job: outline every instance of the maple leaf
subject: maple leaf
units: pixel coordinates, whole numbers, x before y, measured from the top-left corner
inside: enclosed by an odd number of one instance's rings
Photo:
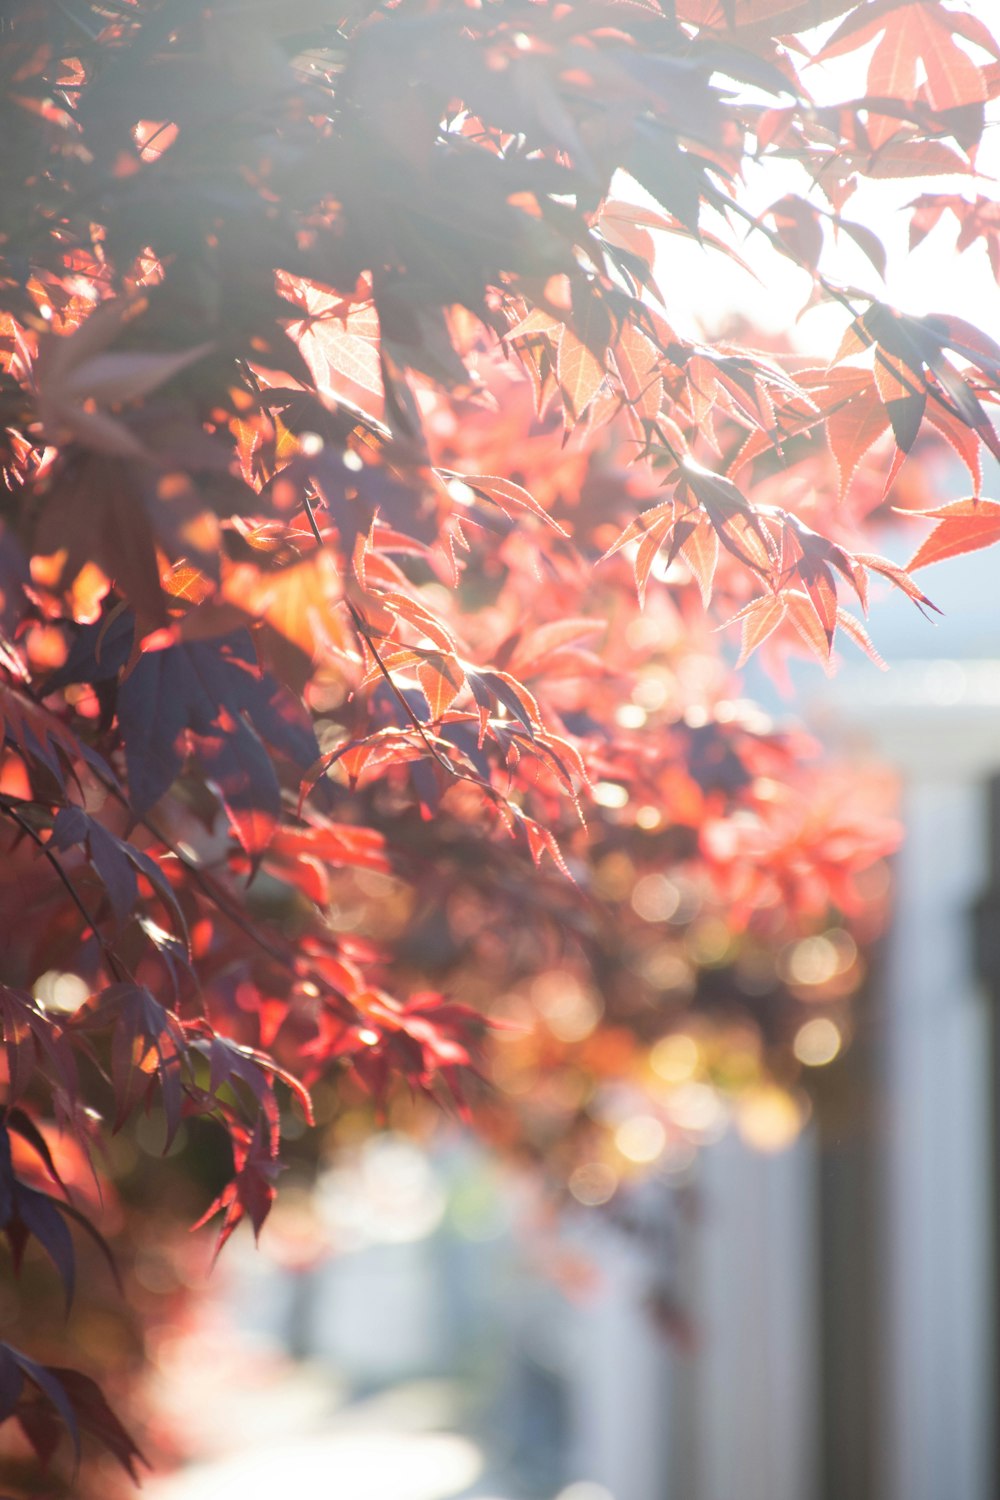
[[[81,1433],[93,1437],[120,1463],[134,1482],[138,1483],[137,1463],[147,1463],[134,1441],[111,1410],[96,1383],[80,1372],[55,1366],[43,1366],[7,1343],[0,1345],[0,1422],[13,1415],[17,1419],[28,1441],[41,1461],[46,1464],[56,1449],[62,1429],[68,1433],[78,1460],[81,1452]],[[27,1388],[32,1388],[40,1400],[32,1399]]]
[[[930,400],[939,402],[952,417],[973,431],[995,456],[1000,457],[1000,438],[967,377],[959,373],[946,355],[947,349],[959,354],[991,380],[1000,375],[1000,346],[963,321],[949,315],[911,316],[876,301],[853,325],[841,345],[841,355],[855,347],[875,346],[875,380],[900,452],[886,482],[887,490],[900,463],[915,441]]]
[[[319,906],[326,906],[330,893],[330,869],[353,867],[389,874],[392,868],[384,837],[373,829],[348,825],[323,824],[299,829],[280,828],[269,845],[264,866],[268,873],[298,888]]]
[[[26,764],[43,768],[62,791],[66,790],[66,772],[76,778],[76,764],[82,759],[103,774],[113,776],[103,759],[78,739],[56,715],[50,713],[41,705],[25,698],[16,688],[0,681],[0,725],[4,740],[22,756]]]
[[[770,572],[774,564],[774,548],[769,536],[750,504],[731,481],[702,468],[692,460],[686,460],[680,468],[685,480],[679,488],[680,498],[688,488],[709,517],[722,545],[751,570],[763,574]]]
[[[149,1465],[141,1450],[111,1409],[96,1382],[79,1371],[57,1366],[45,1366],[50,1383],[42,1392],[51,1399],[54,1407],[62,1415],[53,1396],[56,1386],[60,1388],[75,1420],[75,1425],[80,1434],[91,1437],[117,1461],[135,1484],[139,1483],[138,1464]],[[36,1421],[28,1421],[26,1412],[22,1410],[16,1414],[32,1445],[38,1450]]]
[[[772,538],[753,507],[731,481],[686,458],[680,466],[681,479],[673,500],[652,508],[635,519],[604,554],[606,559],[631,542],[638,541],[634,564],[637,587],[641,601],[653,562],[663,544],[669,540],[668,564],[681,552],[690,566],[705,600],[709,597],[720,545],[756,575],[769,578],[775,569],[777,555]]]
[[[65,850],[77,844],[85,845],[91,863],[105,886],[117,926],[121,927],[135,909],[139,898],[137,874],[142,874],[150,884],[170,914],[178,931],[187,939],[186,925],[172,889],[156,861],[130,843],[116,837],[98,821],[79,808],[67,806],[59,810],[53,824],[51,842],[56,849]]]
[[[607,347],[611,331],[611,321],[601,303],[595,298],[588,298],[584,305],[584,317],[572,327],[564,327],[558,346],[556,371],[559,387],[565,403],[568,425],[576,424],[594,399],[606,379],[606,368],[598,349]]]
[[[251,1130],[230,1130],[234,1159],[234,1176],[193,1227],[198,1229],[221,1212],[224,1216],[215,1247],[216,1257],[242,1220],[248,1217],[257,1239],[274,1201],[277,1182],[281,1169],[266,1138],[267,1132],[259,1119]]]
[[[72,1098],[78,1091],[78,1078],[75,1057],[59,1022],[46,1014],[32,995],[0,985],[0,1020],[7,1067],[8,1101],[13,1104],[23,1096],[36,1070],[44,1073],[50,1081]]]
[[[272,1155],[277,1153],[278,1109],[274,1089],[275,1081],[282,1081],[298,1101],[308,1124],[313,1120],[312,1107],[309,1093],[300,1080],[265,1053],[242,1045],[215,1033],[200,1035],[193,1031],[189,1043],[193,1051],[204,1053],[208,1060],[210,1071],[209,1092],[216,1096],[225,1085],[239,1094],[236,1084],[243,1086],[261,1110],[269,1128],[269,1138]]]
[[[518,510],[523,509],[536,516],[563,536],[568,535],[564,529],[530,494],[524,487],[502,476],[461,474],[445,470],[438,470],[441,477],[447,481],[456,481],[495,504],[509,517],[516,515]]]
[[[790,253],[791,258],[811,271],[816,271],[824,243],[822,223],[817,209],[796,194],[788,194],[769,208],[765,214],[773,223],[778,244]]]
[[[10,1128],[18,1132],[42,1157],[48,1167],[50,1159],[38,1132],[25,1127],[23,1115],[5,1113],[5,1118],[0,1120],[0,1230],[7,1238],[15,1271],[19,1273],[27,1241],[33,1236],[46,1251],[63,1282],[67,1311],[72,1304],[75,1287],[76,1260],[72,1237],[65,1221],[71,1219],[85,1230],[101,1251],[117,1281],[118,1275],[110,1249],[98,1230],[72,1203],[39,1190],[15,1176],[11,1156]]]
[[[867,93],[874,99],[912,100],[917,94],[918,69],[924,70],[926,98],[934,111],[945,112],[987,99],[984,74],[955,40],[955,34],[969,35],[982,46],[982,37],[990,37],[987,29],[968,18],[956,16],[934,0],[875,0],[874,4],[852,11],[813,58],[818,63],[854,50],[873,38],[878,38],[868,66]],[[891,117],[881,116],[869,120],[868,133],[872,147],[881,146],[898,128]]]
[[[832,646],[838,619],[837,592],[833,569],[837,569],[854,587],[862,604],[866,604],[867,594],[863,571],[854,565],[843,549],[814,532],[793,516],[786,516],[784,520],[782,570],[782,583],[801,582],[826,638],[828,656]]]
[[[382,398],[383,386],[379,349],[380,333],[378,314],[373,301],[363,301],[364,296],[347,298],[318,286],[302,278],[279,272],[278,287],[305,316],[290,323],[287,331],[298,344],[320,388],[358,387],[361,391]]]
[[[1000,204],[989,198],[981,196],[972,201],[954,194],[925,193],[921,195],[908,206],[912,211],[909,240],[911,250],[916,247],[939,221],[945,212],[950,212],[958,222],[956,249],[961,253],[981,239],[984,243],[994,275],[1000,281]]]
[[[588,676],[600,665],[600,657],[580,649],[583,644],[606,631],[605,621],[579,617],[545,623],[516,634],[505,646],[500,658],[516,678],[529,680],[536,674],[550,678],[558,675],[579,673]]]
[[[305,771],[318,758],[319,748],[305,712],[282,687],[258,667],[250,636],[240,630],[211,642],[194,641],[145,652],[118,684],[117,707],[129,775],[129,795],[136,812],[146,812],[165,794],[181,770],[190,745],[225,803],[236,834],[249,853],[259,853],[271,838],[280,812],[280,787],[265,742]],[[50,689],[81,681],[98,682],[116,679],[131,654],[134,627],[127,615],[119,615],[108,627],[86,626],[75,639],[65,665],[50,680]]]
[[[142,314],[146,305],[143,300],[111,299],[103,302],[68,335],[51,335],[40,343],[35,369],[39,413],[50,442],[63,442],[68,436],[95,450],[118,457],[145,458],[149,452],[125,422],[102,409],[146,396],[200,359],[213,347],[207,342],[180,351],[107,351],[125,325]]]
[[[530,693],[507,672],[469,670],[466,676],[480,713],[480,731],[482,735],[493,707],[498,703],[521,725],[529,738],[535,738],[535,729],[540,721],[538,706]]]
[[[70,1435],[77,1458],[80,1453],[79,1427],[73,1407],[61,1382],[54,1373],[6,1343],[0,1345],[0,1416],[3,1420],[18,1413],[26,1378],[42,1397],[49,1401]],[[38,1432],[29,1418],[26,1427],[26,1433],[41,1458],[47,1459],[56,1445],[50,1434]]]
[[[465,686],[466,676],[457,658],[449,653],[431,651],[421,653],[416,668],[416,673],[428,705],[429,716],[432,721],[441,718]]]
[[[218,456],[210,446],[208,455],[197,453],[198,428],[181,444],[182,462],[198,471],[195,477],[176,466],[178,461],[168,451],[157,465],[115,456],[70,451],[51,474],[35,533],[32,570],[35,583],[65,593],[75,619],[93,621],[111,584],[131,602],[143,626],[141,634],[167,624],[167,603],[161,585],[161,557],[188,564],[210,578],[218,577],[220,532],[217,508],[230,509],[241,498],[238,485],[217,471]]]
[[[308,670],[323,651],[344,651],[348,648],[347,628],[337,608],[343,591],[333,555],[321,548],[291,566],[267,571],[247,563],[226,566],[220,595],[229,609],[218,625],[214,604],[186,615],[180,626],[181,639],[196,639],[203,631],[207,635],[226,634],[232,626],[234,612],[268,624],[305,657]]]
[[[631,418],[638,426],[639,437],[645,439],[655,426],[663,399],[664,389],[657,352],[651,341],[629,321],[624,320],[614,346],[613,355],[628,404],[627,409]]]
[[[840,474],[840,492],[843,497],[862,458],[889,429],[888,413],[880,403],[871,399],[870,384],[865,373],[862,384],[856,395],[850,397],[831,414],[826,426],[827,440]]]
[[[909,513],[921,518],[935,519],[939,523],[924,540],[906,566],[906,571],[910,572],[946,558],[977,550],[991,545],[1000,539],[1000,502],[973,497],[954,501],[933,510]]]
[[[90,998],[72,1017],[73,1030],[87,1032],[111,1030],[111,1069],[117,1108],[113,1128],[119,1131],[138,1103],[158,1088],[161,1095],[166,1123],[165,1151],[169,1149],[180,1125],[183,1082],[189,1066],[186,1041],[177,1017],[159,1003],[146,987],[124,982],[109,986]]]
[[[110,586],[115,583],[130,600],[135,601],[151,629],[167,622],[167,612],[161,592],[154,531],[149,517],[120,459],[101,454],[70,464],[43,510],[35,537],[37,552],[32,571],[36,582],[68,592],[72,613],[84,622],[94,619]]]
[[[677,9],[678,18],[696,25],[718,29],[753,30],[764,29],[769,35],[792,32],[800,26],[811,26],[837,18],[849,8],[850,0],[678,0]]]

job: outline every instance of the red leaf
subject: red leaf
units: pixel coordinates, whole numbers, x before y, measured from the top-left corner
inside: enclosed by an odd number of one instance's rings
[[[231,1132],[235,1169],[234,1178],[192,1227],[195,1231],[221,1211],[225,1214],[214,1251],[216,1257],[244,1217],[249,1217],[256,1240],[269,1213],[275,1197],[277,1178],[281,1170],[265,1137],[265,1127],[259,1118],[251,1132]]]
[[[790,257],[810,271],[816,271],[823,246],[823,232],[821,220],[816,209],[796,194],[789,194],[770,206],[765,215],[773,221],[778,240]]]
[[[606,377],[605,367],[588,346],[569,328],[565,328],[560,339],[557,360],[557,377],[567,410],[567,420],[572,425],[579,421],[588,406],[597,394]]]
[[[544,623],[518,637],[507,664],[516,677],[529,678],[537,671],[551,676],[552,664],[558,653],[604,632],[607,628],[604,621],[581,617]]]
[[[159,1003],[145,986],[123,982],[111,985],[90,998],[74,1015],[72,1025],[78,1030],[112,1030],[112,1078],[116,1097],[117,1111],[113,1129],[119,1130],[136,1105],[157,1086],[161,1094],[166,1124],[165,1152],[169,1148],[181,1123],[182,1077],[188,1068],[186,1043],[180,1023],[175,1015]]]
[[[786,605],[788,618],[806,645],[822,664],[826,673],[830,673],[831,640],[809,596],[799,590],[785,590],[782,596]]]
[[[879,347],[876,352],[875,367],[875,381],[895,436],[900,452],[908,453],[917,437],[927,402],[926,388],[922,376],[901,359]]]
[[[45,1075],[49,1081],[72,1098],[78,1091],[78,1078],[75,1059],[61,1024],[45,1012],[31,995],[0,985],[0,1022],[5,1050],[8,1075],[8,1103],[14,1103],[22,1097],[36,1070]]]
[[[47,1366],[47,1372],[60,1386],[73,1410],[80,1431],[92,1437],[122,1465],[134,1482],[138,1483],[137,1463],[148,1463],[139,1448],[110,1408],[98,1386],[92,1379],[76,1370]]]

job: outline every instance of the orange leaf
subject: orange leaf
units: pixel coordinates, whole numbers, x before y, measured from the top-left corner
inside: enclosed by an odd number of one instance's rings
[[[1000,540],[1000,502],[984,499],[969,498],[956,501],[935,510],[915,513],[937,519],[939,523],[925,539],[906,567],[909,571],[946,558],[985,548]]]
[[[773,546],[757,514],[746,499],[731,481],[703,468],[692,460],[686,460],[681,467],[686,483],[678,488],[678,499],[683,498],[685,489],[689,489],[708,516],[716,530],[723,545],[747,567],[759,574],[770,574],[774,560]]]
[[[854,616],[842,608],[837,609],[837,623],[850,638],[858,645],[880,670],[888,670],[887,665],[874,646],[863,624]]]
[[[452,654],[428,653],[417,669],[417,676],[428,702],[431,719],[438,720],[452,704],[465,684],[465,677],[457,660]]]
[[[885,409],[877,398],[874,386],[870,386],[868,390],[851,398],[828,418],[827,425],[827,439],[840,475],[840,494],[842,499],[859,463],[866,453],[889,429],[889,422]]]
[[[674,506],[672,501],[666,501],[643,512],[631,522],[612,545],[602,556],[600,561],[605,561],[631,542],[641,538],[664,517],[672,522],[674,514]]]
[[[968,470],[977,494],[982,486],[982,471],[979,435],[938,402],[932,400],[928,405],[926,416],[952,446]]]
[[[529,677],[533,672],[543,669],[548,670],[554,655],[568,647],[581,642],[603,632],[606,628],[605,622],[581,617],[549,622],[535,628],[518,640],[509,660],[509,670],[517,677]]]
[[[310,557],[287,568],[267,573],[247,563],[227,566],[223,575],[222,598],[254,618],[266,621],[311,660],[324,647],[347,649],[348,636],[337,610],[342,591],[336,566],[331,553],[318,549]]]
[[[921,374],[913,370],[907,362],[879,346],[876,351],[875,364],[875,382],[891,424],[899,448],[904,454],[909,451],[917,437],[927,403],[926,387]]]
[[[524,829],[527,836],[530,851],[536,867],[541,864],[543,854],[547,852],[551,857],[560,871],[568,880],[573,881],[573,877],[566,862],[555,836],[548,830],[529,817],[514,808],[518,821]]]
[[[923,610],[928,607],[938,613],[942,613],[921,591],[908,576],[908,570],[898,566],[879,556],[859,553],[855,555],[855,562],[886,578],[916,603]]]
[[[498,506],[507,516],[511,518],[511,506],[527,510],[565,537],[567,533],[534,498],[524,487],[502,476],[453,474],[449,471],[441,471],[445,478],[457,479]]]
[[[581,341],[571,329],[565,328],[560,340],[557,361],[557,373],[560,389],[567,407],[567,416],[572,423],[578,421],[599,390],[605,378],[606,372],[603,364],[586,344]]]
[[[680,547],[681,555],[690,568],[698,584],[703,603],[707,607],[711,599],[713,582],[719,554],[719,536],[707,518],[697,525]]]
[[[736,667],[742,667],[752,654],[773,632],[785,617],[786,611],[781,595],[768,594],[754,600],[727,623],[731,624],[741,621],[743,626],[741,649]]]
[[[650,421],[655,420],[658,414],[663,393],[663,385],[658,373],[658,361],[656,351],[651,341],[627,319],[623,322],[614,350],[614,356],[629,403],[640,418]]]
[[[927,97],[932,109],[939,111],[957,108],[986,100],[986,89],[981,71],[966,53],[954,41],[950,16],[936,4],[925,4],[905,9],[898,17],[897,25],[913,52],[919,53],[925,69]]]
[[[828,674],[832,671],[830,664],[831,642],[811,600],[806,594],[796,590],[786,590],[783,596],[786,601],[788,617],[801,638],[809,649],[819,660]]]

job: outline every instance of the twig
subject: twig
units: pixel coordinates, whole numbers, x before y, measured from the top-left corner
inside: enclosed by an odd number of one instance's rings
[[[4,799],[3,806],[8,815],[33,841],[50,864],[100,945],[106,962],[114,977],[122,983],[130,980],[131,976],[99,929],[96,920],[53,851],[42,839],[39,833],[8,799]]]
[[[393,679],[372,639],[372,629],[353,603],[345,597],[344,601],[358,631],[366,642],[374,657],[380,672],[396,700],[416,730],[431,755],[444,770],[457,779],[469,780],[487,790],[491,796],[496,796],[495,790],[479,777],[463,771],[452,763],[438,750],[429,737],[423,724]],[[324,544],[312,504],[308,497],[304,497],[304,504],[314,538],[321,548]]]

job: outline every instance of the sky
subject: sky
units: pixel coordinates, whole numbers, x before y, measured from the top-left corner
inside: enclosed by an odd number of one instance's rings
[[[958,258],[954,250],[957,222],[948,214],[912,254],[908,249],[908,218],[901,210],[924,191],[1000,197],[1000,108],[995,103],[978,155],[978,175],[862,182],[845,209],[845,216],[874,230],[887,248],[889,261],[885,285],[863,254],[845,235],[836,243],[828,232],[821,269],[834,279],[866,290],[915,316],[945,311],[966,318],[1000,341],[1000,294],[983,244],[976,244]],[[812,290],[809,276],[771,248],[763,236],[750,231],[738,246],[741,255],[758,275],[759,283],[722,253],[670,236],[656,267],[668,301],[668,313],[681,335],[714,334],[736,309],[764,328],[789,331],[801,350],[833,354],[846,322],[842,310],[830,304],[812,309],[795,323]],[[872,45],[857,55],[808,68],[803,76],[820,105],[863,95],[864,75]],[[750,162],[741,201],[752,211],[762,212],[787,192],[802,192],[807,176],[793,163],[770,162],[756,166]],[[951,6],[980,16],[996,33],[1000,0],[972,0]],[[802,40],[816,50],[833,24],[805,34]]]
[[[924,191],[1000,197],[1000,110],[996,104],[977,158],[978,175],[863,182],[845,210],[845,216],[874,230],[888,249],[888,268],[884,285],[862,252],[843,235],[837,243],[828,232],[820,269],[835,281],[857,286],[910,314],[949,313],[965,318],[1000,342],[1000,293],[983,244],[974,245],[960,256],[954,251],[958,223],[948,214],[914,251],[909,252],[906,206]],[[737,247],[758,277],[757,281],[724,254],[676,236],[662,236],[655,272],[666,297],[668,318],[682,336],[708,338],[731,325],[734,312],[766,329],[784,333],[801,352],[831,358],[848,321],[838,304],[817,305],[800,316],[810,297],[812,279],[751,230]],[[878,650],[891,666],[909,659],[1000,658],[1000,552],[993,548],[928,570],[920,580],[944,614],[932,624],[895,590],[874,588],[870,630]],[[793,163],[750,164],[741,202],[760,213],[788,191],[802,192],[805,176]],[[862,94],[867,53],[855,58],[810,69],[805,78],[821,104]],[[901,563],[912,554],[926,528],[897,526],[878,540],[879,549]],[[822,696],[824,680],[818,667],[811,663],[794,672],[795,699]],[[1000,0],[973,0],[950,6],[977,14],[996,32]],[[843,649],[841,671],[881,675],[848,644]],[[984,495],[1000,498],[1000,467],[984,454]],[[772,699],[775,689],[749,672],[751,690]],[[968,489],[968,477],[956,463],[954,498]],[[818,49],[824,33],[809,33],[810,44]]]

